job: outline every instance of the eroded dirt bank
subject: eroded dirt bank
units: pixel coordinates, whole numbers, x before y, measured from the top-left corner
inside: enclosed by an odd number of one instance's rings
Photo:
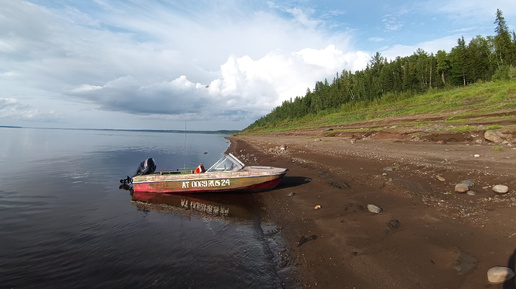
[[[515,288],[514,279],[504,284],[489,284],[486,275],[488,269],[494,266],[507,266],[513,269],[516,249],[516,149],[506,145],[500,149],[484,144],[458,142],[454,143],[417,142],[400,139],[357,139],[350,136],[316,137],[305,135],[268,134],[232,137],[230,151],[250,165],[267,165],[289,168],[287,176],[276,190],[261,193],[257,195],[265,205],[265,216],[282,227],[282,233],[288,244],[287,252],[277,252],[300,273],[297,281],[305,288]],[[464,180],[471,180],[474,184],[468,193],[454,192],[455,185]],[[492,186],[498,184],[509,186],[509,193],[501,195],[492,191]],[[378,214],[368,211],[369,203],[380,207],[383,211]]]

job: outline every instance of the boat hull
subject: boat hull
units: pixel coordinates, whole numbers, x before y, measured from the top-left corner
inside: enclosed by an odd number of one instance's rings
[[[133,177],[133,188],[135,192],[168,193],[168,194],[179,193],[207,193],[237,191],[258,191],[271,189],[277,186],[288,170],[284,169],[269,167],[246,167],[244,171],[230,172],[219,172],[196,174],[163,174],[159,173],[148,175]]]

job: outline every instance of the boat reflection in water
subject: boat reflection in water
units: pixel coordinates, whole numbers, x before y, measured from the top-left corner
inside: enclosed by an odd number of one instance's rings
[[[253,196],[248,196],[248,198],[242,199],[241,196],[235,201],[234,197],[231,204],[217,196],[196,194],[195,196],[191,195],[177,194],[168,194],[141,192],[133,192],[131,201],[139,210],[144,211],[170,212],[179,213],[183,215],[194,215],[206,217],[221,218],[225,219],[227,218],[243,220],[251,220],[253,217],[253,208],[248,205],[246,200]],[[238,199],[242,200],[246,202],[238,202]]]

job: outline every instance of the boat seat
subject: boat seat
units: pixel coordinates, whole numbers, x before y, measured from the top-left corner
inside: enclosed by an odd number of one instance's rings
[[[194,173],[202,173],[206,172],[206,170],[203,165],[202,162],[194,171]]]

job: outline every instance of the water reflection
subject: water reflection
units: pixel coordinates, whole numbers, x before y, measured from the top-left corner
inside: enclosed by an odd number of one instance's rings
[[[235,198],[230,194],[224,194],[228,197],[225,199],[217,196],[202,194],[193,194],[189,195],[181,194],[161,194],[142,192],[133,192],[131,202],[138,210],[146,212],[149,211],[179,213],[188,216],[194,215],[211,218],[230,220],[252,220],[254,215],[255,207],[250,205],[247,201],[250,198]],[[230,203],[228,199],[232,199]]]

